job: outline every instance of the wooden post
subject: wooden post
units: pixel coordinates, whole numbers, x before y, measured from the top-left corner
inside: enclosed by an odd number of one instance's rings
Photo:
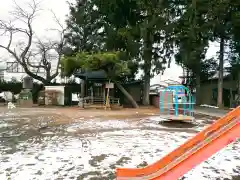
[[[106,104],[105,109],[109,109],[110,107],[110,101],[109,97],[110,91],[110,87],[107,87],[107,91]],[[109,79],[109,83],[110,85],[110,81]]]
[[[106,94],[105,86],[104,85],[102,86],[103,90],[103,102],[104,106],[106,104],[105,100],[106,96],[105,92]]]
[[[85,80],[82,79],[81,82],[81,93],[82,105],[81,103],[82,107],[83,108],[84,108],[84,104],[85,90]]]
[[[94,97],[93,92],[94,88],[92,87],[95,85],[92,85],[90,89],[91,93],[91,104],[95,103],[94,102],[94,98],[93,95]]]
[[[105,109],[111,108],[110,107],[109,97],[109,93],[110,89],[108,88],[107,88],[107,92],[106,103]]]

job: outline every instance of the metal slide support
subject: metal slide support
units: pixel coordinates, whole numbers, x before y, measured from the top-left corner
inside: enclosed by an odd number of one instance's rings
[[[160,95],[160,111],[163,112],[164,112],[164,99],[165,93],[163,90]]]
[[[187,100],[185,96],[183,98],[184,113],[184,117],[186,114],[186,106]]]
[[[178,108],[178,90],[176,90],[175,99],[175,115],[178,116],[179,115]]]
[[[190,108],[190,116],[193,116],[193,109],[194,101],[194,97],[192,96],[190,96],[191,103],[190,101],[191,104],[190,105],[191,110]]]

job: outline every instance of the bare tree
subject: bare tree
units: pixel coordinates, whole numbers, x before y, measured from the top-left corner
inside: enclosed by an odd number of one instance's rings
[[[14,0],[14,10],[10,14],[14,19],[23,22],[26,28],[20,28],[15,26],[13,20],[5,21],[0,19],[0,29],[3,33],[1,35],[7,35],[9,39],[7,45],[1,45],[0,43],[0,48],[5,49],[14,59],[17,62],[21,65],[26,73],[27,74],[35,79],[40,81],[45,84],[49,84],[52,80],[58,76],[59,72],[60,60],[63,54],[64,42],[65,44],[64,37],[65,29],[56,16],[52,11],[54,20],[55,20],[59,27],[59,29],[53,29],[59,32],[59,37],[58,41],[48,40],[43,41],[35,37],[32,25],[35,18],[40,9],[40,3],[33,0],[27,4],[30,10],[30,11],[26,10],[19,6]],[[20,42],[13,48],[13,35],[18,34],[23,34],[26,38],[26,43]],[[45,71],[44,76],[38,73]],[[53,67],[53,62],[56,64]],[[18,46],[19,48],[17,51]]]

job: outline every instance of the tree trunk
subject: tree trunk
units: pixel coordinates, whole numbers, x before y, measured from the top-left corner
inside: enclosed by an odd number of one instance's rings
[[[144,79],[143,96],[143,105],[147,105],[146,106],[150,104],[149,95],[150,91],[150,87],[151,71],[152,52],[152,40],[151,33],[152,32],[148,31],[144,40],[144,48],[143,52],[144,66],[143,71],[144,69]]]
[[[146,106],[150,104],[149,94],[150,92],[150,75],[149,75],[146,73],[145,72],[144,79],[143,94],[143,105],[147,105]]]
[[[35,74],[28,69],[27,66],[23,66],[22,64],[22,66],[26,74],[34,79],[39,81],[43,83],[43,84],[48,83],[48,80],[42,77]]]
[[[224,63],[224,38],[221,37],[220,40],[220,48],[219,63],[219,72],[218,87],[218,97],[217,106],[219,107],[223,107],[223,79]]]
[[[132,104],[134,108],[139,108],[138,104],[136,102],[133,98],[125,89],[120,83],[116,82],[114,82],[116,85],[120,90],[127,98]]]
[[[237,80],[238,82],[238,86],[237,93],[240,97],[240,71],[239,69],[238,76]]]
[[[186,74],[185,67],[182,65],[183,74],[182,83],[184,85],[186,85]]]
[[[201,80],[200,73],[196,74],[196,105],[201,105]]]
[[[231,87],[230,89],[230,108],[232,108],[233,102],[233,92]]]
[[[186,83],[188,87],[190,84],[190,73],[188,68],[187,70],[186,77],[187,75],[186,79]]]
[[[237,83],[238,81],[237,91],[237,95],[236,100],[237,106],[240,105],[240,70],[238,73]]]
[[[43,86],[47,86],[51,84],[51,81],[46,80],[44,81],[41,82],[45,85]]]
[[[81,100],[80,107],[81,105],[83,109],[84,108],[84,104],[85,90],[85,80],[82,79],[81,82]]]

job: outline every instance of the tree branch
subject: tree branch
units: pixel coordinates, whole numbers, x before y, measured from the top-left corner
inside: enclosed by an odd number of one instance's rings
[[[14,1],[14,10],[10,12],[11,17],[15,19],[13,20],[18,20],[25,23],[26,25],[26,29],[17,27],[12,23],[15,21],[9,21],[9,22],[1,20],[0,21],[0,29],[4,32],[0,35],[9,35],[9,39],[7,45],[4,45],[0,44],[0,48],[5,49],[8,53],[14,57],[15,61],[19,63],[23,68],[26,73],[34,78],[43,82],[45,81],[45,79],[33,73],[29,68],[30,67],[35,67],[35,65],[31,64],[29,60],[33,53],[29,51],[32,45],[33,35],[32,23],[37,13],[40,9],[39,8],[39,3],[38,3],[34,0],[32,0],[32,2],[27,4],[30,9],[30,12],[29,12],[18,5],[15,0]],[[18,54],[16,51],[16,49],[11,47],[13,39],[13,35],[17,33],[22,33],[26,35],[27,37],[27,43],[23,48],[22,52]]]
[[[7,45],[1,45],[0,43],[0,48],[5,49],[10,55],[14,57],[15,61],[19,63],[23,68],[26,73],[30,76],[44,83],[50,83],[52,79],[56,78],[59,73],[60,60],[63,54],[63,49],[65,45],[65,41],[64,36],[66,30],[52,10],[53,18],[59,27],[59,29],[54,29],[60,34],[59,41],[55,41],[49,40],[49,42],[44,42],[37,38],[37,42],[33,42],[34,37],[34,33],[32,25],[33,21],[36,16],[38,11],[40,10],[39,5],[40,3],[36,2],[36,0],[31,0],[31,3],[27,3],[28,11],[24,8],[19,6],[16,2],[16,0],[14,0],[14,10],[10,14],[14,19],[23,22],[27,26],[24,28],[16,27],[12,21],[7,22],[7,21],[0,20],[0,30],[3,31],[2,36],[6,34],[9,38]],[[17,43],[21,45],[20,51],[18,54],[16,49],[12,47],[12,43],[14,40],[14,33],[23,33],[27,37],[25,44]],[[37,74],[40,69],[44,69],[46,73],[46,77],[43,77],[34,73],[30,68],[37,68]],[[52,62],[54,59],[56,62],[56,70],[52,75]],[[32,48],[33,44],[37,46],[35,50]],[[36,57],[39,56],[39,59]],[[37,63],[35,63],[37,59]]]

